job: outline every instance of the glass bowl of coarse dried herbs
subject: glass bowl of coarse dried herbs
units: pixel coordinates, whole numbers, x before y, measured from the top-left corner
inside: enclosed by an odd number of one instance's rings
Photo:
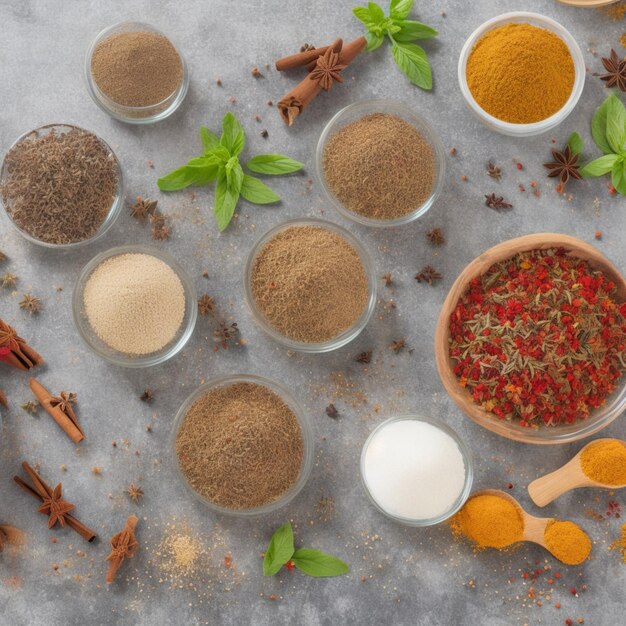
[[[626,404],[626,281],[615,266],[592,246],[574,237],[551,233],[541,233],[508,240],[486,251],[468,265],[454,283],[442,307],[435,334],[435,357],[439,374],[446,390],[459,407],[476,423],[506,438],[534,444],[554,444],[571,442],[597,433],[623,413]]]
[[[5,155],[0,172],[0,201],[12,224],[24,238],[32,243],[49,248],[62,249],[75,248],[95,241],[107,232],[120,214],[124,201],[124,185],[121,167],[112,149],[101,138],[86,130],[69,124],[50,124],[27,132],[17,139]]]
[[[171,40],[151,25],[139,22],[122,22],[109,27],[98,34],[87,52],[84,71],[88,92],[96,104],[107,114],[120,121],[133,124],[151,124],[165,119],[177,110],[186,96],[189,85],[189,74],[184,58]]]
[[[187,398],[175,417],[170,443],[174,470],[191,495],[216,512],[233,516],[246,517],[270,513],[284,507],[298,495],[307,483],[313,464],[315,441],[313,429],[309,419],[291,393],[274,381],[256,375],[240,374],[214,379],[202,385]]]
[[[341,110],[328,122],[319,139],[316,151],[316,165],[317,175],[331,203],[344,217],[366,226],[385,227],[402,225],[417,219],[428,211],[442,191],[445,174],[445,156],[443,146],[435,130],[424,118],[402,102],[389,99],[378,99],[354,103]]]

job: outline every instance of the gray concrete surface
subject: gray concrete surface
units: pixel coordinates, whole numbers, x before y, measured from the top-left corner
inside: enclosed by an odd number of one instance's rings
[[[97,252],[122,243],[150,241],[149,230],[125,213],[102,242],[71,254],[57,254],[30,246],[0,216],[0,246],[11,258],[5,269],[20,275],[18,292],[0,292],[0,312],[47,357],[47,366],[36,374],[53,390],[76,390],[87,440],[76,449],[45,414],[32,417],[18,408],[29,396],[26,375],[2,368],[0,382],[12,405],[3,415],[0,462],[0,521],[25,530],[28,544],[19,552],[0,555],[0,623],[16,625],[87,624],[485,624],[563,624],[565,619],[583,617],[586,624],[622,624],[626,567],[608,546],[619,532],[619,520],[595,521],[585,512],[589,507],[604,514],[609,494],[586,490],[560,499],[546,510],[547,515],[577,519],[595,540],[593,559],[581,568],[561,567],[538,546],[524,546],[510,554],[472,554],[470,547],[453,541],[447,528],[412,529],[389,522],[368,503],[358,479],[360,447],[371,429],[387,416],[410,410],[437,417],[456,428],[474,450],[477,487],[507,487],[536,513],[524,491],[530,479],[561,464],[580,447],[576,444],[540,449],[504,440],[479,428],[462,415],[443,391],[433,361],[433,329],[446,292],[463,266],[484,249],[509,237],[540,231],[566,232],[593,243],[596,229],[604,234],[597,246],[626,271],[624,200],[608,196],[606,179],[571,186],[572,198],[556,194],[541,165],[548,158],[552,137],[559,146],[574,129],[583,134],[589,154],[596,154],[589,133],[590,116],[608,92],[591,74],[577,109],[556,131],[537,138],[515,141],[482,128],[463,107],[456,79],[456,60],[466,36],[485,19],[509,10],[536,10],[558,19],[577,37],[591,71],[602,69],[590,47],[606,54],[626,27],[597,12],[569,8],[550,1],[417,2],[416,16],[440,30],[440,38],[425,44],[434,68],[435,88],[430,94],[411,86],[394,67],[388,46],[359,59],[332,92],[319,98],[293,129],[286,129],[266,100],[276,101],[298,81],[299,74],[281,75],[263,66],[309,42],[322,45],[338,35],[350,40],[362,31],[350,11],[354,2],[210,1],[47,2],[0,0],[0,152],[4,152],[19,134],[48,122],[71,122],[97,132],[115,148],[125,172],[129,196],[157,197],[163,210],[175,219],[172,240],[158,244],[186,265],[199,291],[212,294],[222,315],[240,325],[246,346],[214,351],[211,322],[202,318],[188,347],[167,365],[135,372],[107,365],[81,345],[71,319],[71,293],[79,269]],[[263,374],[282,381],[301,399],[315,424],[317,454],[312,476],[303,493],[287,509],[254,521],[215,516],[183,491],[172,469],[169,439],[173,417],[186,396],[206,378],[241,372]],[[393,273],[395,289],[382,288],[376,315],[364,333],[350,345],[329,355],[288,355],[257,328],[243,302],[242,271],[248,249],[260,234],[283,218],[319,214],[349,227],[374,254],[378,274]],[[374,230],[347,224],[326,202],[316,181],[308,191],[316,140],[329,117],[348,103],[372,97],[395,97],[424,114],[458,155],[449,158],[445,191],[430,212],[418,222],[396,230]],[[126,19],[144,20],[162,29],[178,42],[191,70],[191,91],[179,112],[158,126],[137,128],[108,119],[89,98],[83,80],[84,53],[93,37],[105,26]],[[219,236],[211,214],[211,191],[160,195],[154,179],[198,153],[197,128],[203,123],[215,130],[227,110],[233,110],[248,130],[248,153],[284,152],[307,163],[306,174],[271,181],[284,200],[280,206],[263,208],[241,203],[237,223]],[[335,580],[316,580],[285,571],[270,580],[262,577],[260,555],[274,527],[293,519],[298,543],[338,554],[352,566],[351,574]],[[33,501],[11,482],[23,458],[37,464],[51,483],[62,481],[79,518],[99,531],[99,541],[90,546],[68,530],[48,530]],[[173,577],[158,547],[170,524],[186,524],[205,552],[193,577]],[[132,512],[140,516],[138,557],[124,565],[119,582],[107,589],[103,579],[109,538]],[[41,316],[30,318],[17,308],[21,292],[31,290],[45,302]],[[426,264],[434,264],[445,276],[437,286],[418,285],[412,277]],[[484,206],[483,195],[495,191],[515,204],[512,212],[497,214]],[[448,243],[437,250],[425,241],[426,230],[442,226]],[[335,515],[325,523],[315,507],[322,495],[335,500]],[[138,506],[122,493],[130,481],[141,484],[146,495]],[[492,158],[505,172],[499,184],[486,176],[485,165]],[[525,569],[554,568],[535,582],[521,577]],[[394,355],[387,346],[403,336],[411,350]],[[373,361],[367,368],[354,362],[355,354],[372,349]],[[155,389],[151,407],[138,400],[145,386]],[[604,433],[625,436],[622,418]],[[332,400],[341,414],[335,421],[323,410]],[[249,71],[256,64],[266,76],[255,81]],[[539,181],[540,198],[531,194],[530,181]],[[234,567],[226,569],[222,560],[230,552]],[[511,160],[525,164],[519,172]]]

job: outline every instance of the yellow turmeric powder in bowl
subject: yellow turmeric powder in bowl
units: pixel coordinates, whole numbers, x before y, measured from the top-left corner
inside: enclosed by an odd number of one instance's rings
[[[578,565],[584,562],[588,557],[591,551],[592,543],[588,535],[576,524],[570,521],[552,520],[546,527],[544,533],[544,538],[546,545],[552,554],[562,562],[568,565]]]
[[[480,494],[470,498],[460,510],[451,519],[448,523],[455,535],[465,537],[472,541],[479,550],[488,547],[502,549],[522,540],[524,531],[524,524],[520,509],[512,502],[496,495]]]
[[[626,445],[621,441],[617,439],[595,441],[584,448],[580,456],[580,463],[584,474],[590,479],[606,485],[616,486],[621,485],[626,485]]]
[[[478,105],[488,114],[505,122],[516,124],[529,124],[547,119],[564,107],[572,92],[575,80],[575,64],[567,44],[555,32],[527,23],[509,23],[486,32],[476,43],[467,60],[465,71],[468,88]]]

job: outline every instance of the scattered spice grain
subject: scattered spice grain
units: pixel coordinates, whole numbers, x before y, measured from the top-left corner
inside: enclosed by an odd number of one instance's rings
[[[248,509],[263,506],[281,497],[298,480],[304,457],[304,439],[298,419],[286,403],[272,390],[262,385],[249,382],[239,382],[210,389],[196,400],[184,416],[176,437],[176,452],[181,472],[193,490],[214,504],[229,509]]]
[[[335,405],[331,403],[326,407],[325,411],[328,417],[335,419],[339,416],[339,412],[335,406]]]
[[[369,292],[368,280],[363,263],[358,252],[346,238],[326,227],[309,225],[299,225],[283,228],[262,246],[253,262],[250,281],[253,298],[262,315],[273,328],[292,340],[309,343],[328,341],[353,326],[361,316],[368,302]]]
[[[150,388],[146,388],[140,397],[140,400],[148,404],[149,404],[153,401],[154,397],[153,391]]]
[[[621,557],[624,563],[626,563],[626,524],[621,525],[620,537],[610,544],[610,549],[619,551]]]
[[[324,150],[323,161],[324,176],[332,192],[347,210],[371,219],[388,220],[400,218],[418,209],[429,197],[433,190],[436,175],[435,154],[431,144],[414,125],[397,116],[384,113],[369,114],[348,124],[329,138]]]

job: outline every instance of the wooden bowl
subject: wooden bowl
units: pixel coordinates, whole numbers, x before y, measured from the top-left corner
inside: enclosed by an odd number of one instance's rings
[[[605,427],[626,409],[626,374],[621,385],[607,400],[606,404],[593,412],[587,419],[571,424],[548,427],[522,427],[516,422],[501,420],[486,411],[473,401],[468,389],[462,387],[454,373],[452,361],[449,355],[449,325],[450,317],[471,279],[480,276],[496,263],[507,259],[520,252],[540,249],[565,248],[568,254],[588,261],[593,268],[601,271],[617,285],[617,297],[620,302],[626,301],[626,281],[614,265],[592,246],[574,237],[552,233],[540,233],[509,240],[492,247],[468,264],[455,281],[442,306],[435,333],[435,358],[438,371],[445,389],[462,411],[475,422],[489,430],[512,440],[538,444],[553,444],[570,442],[589,436]]]

